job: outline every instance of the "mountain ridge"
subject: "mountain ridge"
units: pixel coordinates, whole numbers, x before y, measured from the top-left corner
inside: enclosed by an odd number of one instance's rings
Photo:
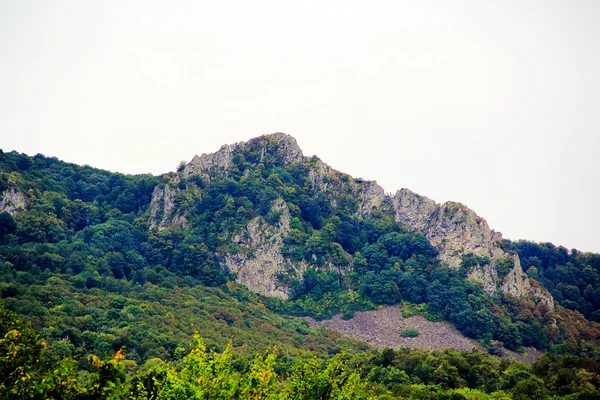
[[[551,310],[554,306],[551,294],[537,286],[532,286],[521,266],[518,256],[503,249],[502,234],[490,229],[486,221],[466,206],[456,202],[447,202],[441,205],[426,197],[417,194],[405,188],[399,190],[394,194],[387,194],[377,182],[354,178],[334,169],[316,157],[306,157],[294,138],[287,134],[279,132],[228,145],[223,145],[216,153],[197,155],[188,163],[179,168],[172,185],[166,183],[163,189],[156,188],[152,199],[150,224],[152,228],[164,229],[171,224],[186,226],[187,220],[183,213],[176,214],[174,199],[180,189],[172,187],[197,176],[210,183],[211,177],[227,178],[232,167],[233,158],[246,150],[255,151],[258,163],[268,156],[279,159],[283,166],[313,160],[308,172],[312,187],[319,193],[324,193],[331,189],[334,180],[346,179],[355,184],[353,190],[360,193],[360,215],[367,215],[376,210],[394,214],[394,219],[410,229],[421,231],[440,253],[439,259],[451,268],[458,269],[464,256],[472,255],[483,261],[475,264],[469,272],[469,278],[480,282],[486,292],[492,294],[498,291],[518,297],[534,298],[543,303]],[[262,294],[286,297],[285,291],[273,280],[277,274],[289,269],[289,265],[279,261],[272,270],[263,276],[271,289],[267,290],[264,285],[258,286],[243,279],[239,283],[249,284],[249,288]],[[231,270],[249,277],[248,268],[226,257],[225,263]],[[256,248],[263,256],[268,253],[271,258],[280,258],[275,254],[281,251],[271,248],[266,254],[264,246],[256,244]],[[498,275],[498,266],[501,262],[507,270]],[[286,204],[281,204],[277,207],[285,213]],[[306,269],[302,264],[297,267],[300,273]],[[241,172],[243,177],[250,172],[246,169]],[[289,227],[283,229],[283,236],[288,233]],[[269,259],[261,256],[263,265]],[[155,217],[162,214],[160,221]],[[252,268],[256,269],[258,265],[254,263]],[[266,272],[262,269],[259,274]]]

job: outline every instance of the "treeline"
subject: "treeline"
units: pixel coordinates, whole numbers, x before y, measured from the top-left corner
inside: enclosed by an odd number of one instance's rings
[[[239,362],[232,353],[230,345],[220,351],[209,351],[200,337],[196,335],[190,348],[179,361],[165,362],[159,359],[148,360],[143,367],[136,370],[131,369],[126,351],[119,350],[110,360],[104,361],[93,355],[89,356],[86,364],[77,369],[77,363],[67,355],[49,366],[42,361],[47,346],[27,323],[20,321],[14,314],[0,307],[0,397],[11,399],[35,398],[58,399],[289,399],[297,400],[356,399],[378,398],[383,399],[548,399],[552,398],[593,399],[600,397],[600,365],[596,360],[571,356],[544,356],[530,366],[513,361],[501,360],[475,350],[469,353],[450,350],[432,352],[402,349],[395,351],[391,349],[352,355],[341,353],[327,359],[307,358],[288,363],[277,348],[253,354],[251,362]]]

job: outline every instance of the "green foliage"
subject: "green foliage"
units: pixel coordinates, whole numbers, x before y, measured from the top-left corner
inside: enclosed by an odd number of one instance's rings
[[[356,399],[377,398],[504,399],[525,399],[564,396],[571,398],[597,398],[600,394],[600,367],[597,361],[582,357],[545,355],[531,366],[514,362],[503,361],[478,351],[466,353],[455,350],[429,351],[384,349],[380,352],[349,355],[341,353],[327,360],[320,360],[315,357],[296,361],[296,367],[283,369],[286,357],[276,349],[250,355],[252,360],[244,363],[245,355],[234,356],[231,342],[222,351],[208,350],[201,336],[195,335],[190,351],[178,362],[148,361],[144,367],[125,375],[125,369],[133,365],[119,350],[113,359],[105,362],[92,355],[86,370],[77,372],[74,359],[66,356],[59,364],[46,365],[39,360],[46,345],[28,325],[19,321],[13,313],[0,308],[0,328],[4,337],[0,340],[0,395],[7,398],[42,398],[173,399]],[[113,304],[120,306],[124,302],[114,299]]]
[[[0,244],[6,244],[9,239],[7,235],[12,235],[16,233],[17,229],[17,224],[15,220],[12,215],[7,212],[0,212]]]
[[[518,252],[521,259],[521,263],[529,276],[538,280],[553,296],[558,303],[569,309],[578,311],[591,321],[600,322],[600,254],[580,252],[574,249],[570,251],[561,246],[555,246],[550,243],[535,243],[527,241],[510,242],[511,247]]]
[[[497,273],[500,280],[503,280],[508,273],[514,268],[514,260],[511,258],[506,258],[497,261],[496,266]]]
[[[469,253],[462,256],[461,263],[461,267],[469,271],[473,267],[478,266],[482,266],[489,265],[490,261],[489,257],[485,256],[482,257],[474,255],[473,253]]]
[[[303,363],[296,369],[287,389],[282,396],[282,399],[297,400],[344,399],[351,400],[356,399],[356,400],[369,398],[366,385],[361,380],[360,375],[356,372],[350,369],[344,359],[344,354],[339,354],[327,362],[324,369],[321,368],[321,364],[315,357]]]
[[[47,369],[41,361],[42,350],[46,347],[46,343],[42,341],[29,325],[18,320],[15,314],[0,307],[0,397],[12,399],[37,398],[71,398],[86,399],[101,398],[110,399],[123,397],[124,379],[122,372],[122,353],[118,351],[114,359],[104,362],[92,355],[89,358],[89,371],[85,374],[86,378],[82,380],[76,369],[74,360],[67,358]]]
[[[208,353],[201,337],[195,334],[192,350],[183,360],[183,368],[180,373],[170,365],[156,367],[134,377],[130,383],[129,399],[171,399],[175,398],[190,399],[273,399],[273,392],[277,374],[273,371],[275,360],[275,354],[256,355],[249,372],[244,374],[235,371],[232,361],[231,349],[231,342],[222,353],[212,351]]]
[[[401,303],[402,313],[402,317],[407,318],[416,315],[424,315],[428,317],[432,316],[428,312],[428,308],[426,303],[416,304],[411,303],[404,301]]]
[[[400,332],[400,337],[408,338],[412,338],[420,336],[419,335],[419,333],[417,329],[411,329],[413,328],[409,329],[406,329]]]
[[[296,315],[309,315],[322,320],[340,312],[348,319],[357,311],[403,302],[426,305],[428,318],[450,320],[465,334],[482,341],[497,340],[514,349],[523,345],[514,334],[531,333],[527,344],[542,346],[550,342],[546,332],[520,324],[519,320],[491,310],[504,305],[486,295],[475,285],[464,281],[464,269],[455,272],[439,266],[435,250],[421,233],[407,232],[384,208],[364,217],[359,211],[361,192],[358,182],[344,175],[323,176],[328,190],[318,190],[308,172],[318,160],[314,159],[285,166],[275,143],[256,141],[242,152],[234,152],[230,171],[209,171],[210,178],[178,176],[176,207],[189,223],[186,229],[176,226],[160,231],[147,229],[148,208],[152,192],[160,179],[144,175],[128,176],[65,163],[41,156],[29,157],[15,153],[2,154],[0,164],[10,173],[10,181],[29,194],[29,212],[2,216],[6,221],[4,233],[0,232],[0,258],[6,278],[0,285],[0,294],[9,300],[9,306],[33,318],[40,327],[52,325],[78,339],[84,332],[94,340],[73,341],[76,355],[94,351],[105,356],[120,343],[133,346],[137,362],[163,354],[172,358],[174,345],[160,343],[159,335],[152,335],[141,344],[141,335],[125,337],[122,326],[133,321],[156,325],[158,321],[136,304],[142,312],[107,310],[102,302],[92,321],[75,324],[59,307],[73,307],[58,303],[60,288],[67,290],[73,299],[78,292],[95,291],[95,296],[108,298],[127,292],[130,298],[153,297],[142,292],[157,290],[147,284],[158,286],[161,291],[200,284],[213,287],[222,286],[233,278],[219,260],[220,252],[243,253],[249,250],[233,239],[253,219],[261,216],[260,223],[277,228],[283,214],[282,208],[274,208],[275,200],[284,201],[290,215],[290,231],[284,242],[284,255],[293,260],[306,262],[309,266],[302,277],[282,274],[281,281],[290,286],[292,301],[263,300],[271,310]],[[462,265],[490,263],[487,258],[466,255]],[[60,278],[61,285],[39,291],[52,275]],[[236,318],[229,312],[219,312],[228,326],[235,326]],[[569,300],[578,297],[573,287],[560,287]],[[190,329],[179,329],[178,342],[190,339]],[[174,175],[164,175],[161,184],[174,185]],[[100,341],[96,340],[98,325],[106,328]],[[261,146],[266,146],[276,153],[264,155]],[[55,339],[60,340],[60,332],[51,331]]]

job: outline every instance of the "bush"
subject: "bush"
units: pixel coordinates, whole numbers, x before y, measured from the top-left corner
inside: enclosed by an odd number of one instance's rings
[[[411,338],[413,338],[419,336],[419,333],[417,329],[415,329],[409,328],[411,329],[406,329],[400,332],[400,337]]]

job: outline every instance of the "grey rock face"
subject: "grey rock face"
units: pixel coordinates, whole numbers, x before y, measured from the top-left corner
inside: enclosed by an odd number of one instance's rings
[[[261,160],[272,148],[277,147],[277,153],[283,156],[283,160],[285,165],[300,161],[304,158],[303,154],[295,139],[291,136],[283,133],[277,133],[270,135],[265,135],[247,142],[241,142],[230,145],[223,145],[216,153],[197,155],[186,166],[182,173],[185,178],[195,175],[202,175],[208,178],[211,171],[222,177],[227,176],[231,166],[233,152],[237,150],[243,151],[248,147],[252,145],[259,144],[260,148]]]
[[[184,226],[187,224],[185,217],[176,214],[175,199],[180,190],[172,188],[168,183],[163,186],[159,185],[154,189],[150,205],[150,218],[149,220],[150,228],[155,228],[159,230],[167,228],[171,226],[180,224]]]
[[[381,208],[387,198],[387,197],[382,187],[378,185],[376,181],[364,181],[360,186],[360,191],[362,195],[360,210],[361,215],[367,215],[375,209]]]
[[[459,203],[449,202],[440,205],[428,198],[417,194],[407,189],[401,189],[393,197],[393,201],[396,220],[411,228],[422,231],[438,250],[440,259],[453,269],[458,269],[463,255],[470,253],[480,257],[486,256],[493,260],[508,256],[499,248],[502,241],[501,234],[491,230],[486,221],[477,215],[467,207]]]
[[[321,193],[327,195],[333,206],[337,206],[337,198],[344,193],[349,193],[359,199],[359,211],[360,215],[365,216],[382,206],[387,198],[382,187],[378,185],[376,181],[365,181],[361,179],[354,179],[348,175],[334,169],[320,160],[317,160],[310,169],[308,175],[311,181],[312,187],[317,193]]]
[[[12,215],[13,215],[18,211],[26,210],[27,206],[27,199],[24,193],[20,191],[15,188],[11,188],[6,190],[0,194],[0,212],[7,212]]]
[[[406,189],[401,189],[393,197],[395,220],[411,228],[423,232],[430,242],[439,252],[439,259],[452,269],[459,269],[463,256],[470,253],[479,257],[487,257],[490,262],[486,265],[475,266],[469,273],[469,278],[474,279],[482,283],[484,290],[489,293],[493,293],[499,290],[516,297],[533,297],[553,308],[553,300],[551,295],[543,289],[533,290],[528,278],[522,270],[518,256],[504,249],[501,234],[490,229],[486,221],[467,207],[459,203],[449,202],[439,205],[432,200]],[[508,259],[512,261],[513,267],[504,278],[498,277],[498,263]]]
[[[283,240],[290,230],[290,215],[288,207],[282,199],[277,199],[270,210],[281,214],[279,220],[275,225],[268,224],[262,217],[257,217],[250,221],[244,230],[234,237],[233,241],[244,247],[247,251],[231,254],[223,254],[225,264],[231,272],[235,273],[237,282],[244,285],[254,292],[270,296],[282,298],[288,298],[288,288],[278,281],[277,275],[287,271],[293,271],[300,277],[308,265],[304,263],[295,263],[283,257],[281,251],[283,244]]]

